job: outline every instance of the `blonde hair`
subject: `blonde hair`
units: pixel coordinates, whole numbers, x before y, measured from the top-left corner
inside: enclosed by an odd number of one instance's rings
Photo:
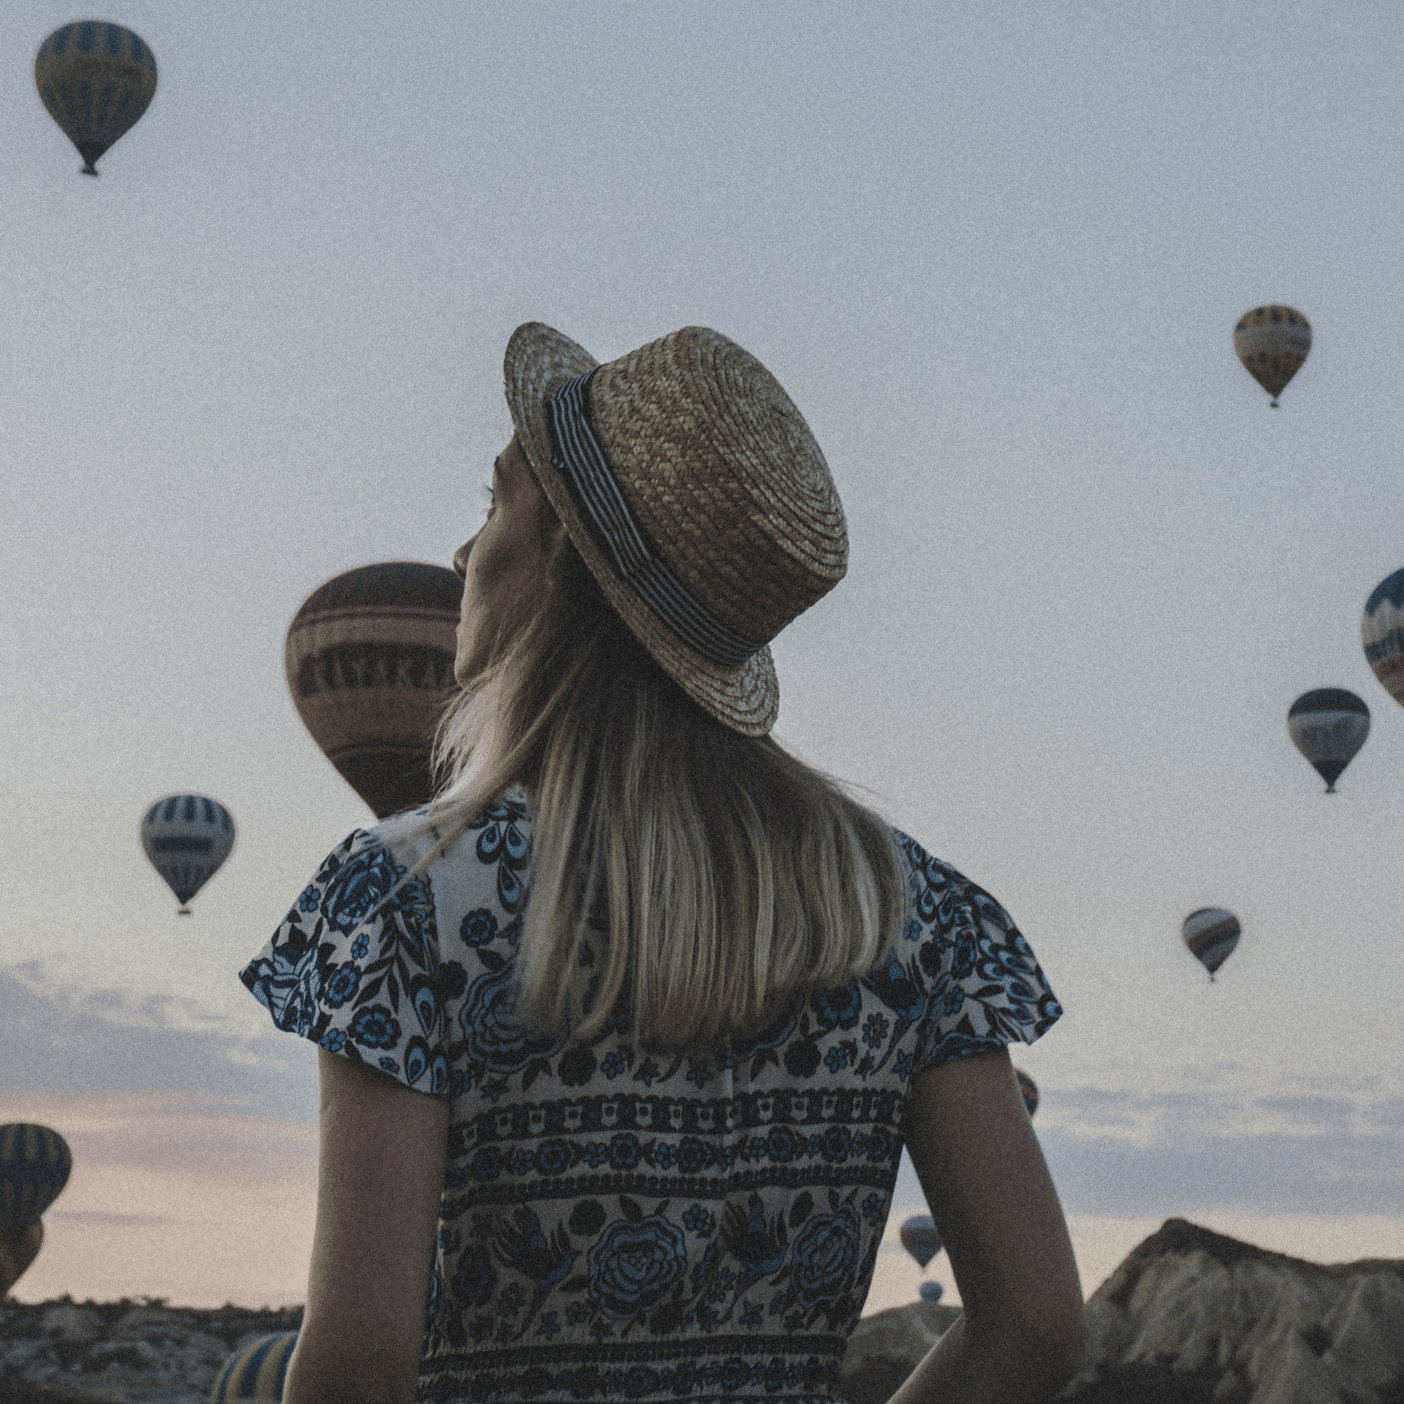
[[[677,1050],[756,1030],[799,992],[837,987],[870,970],[900,929],[907,895],[891,830],[883,821],[769,738],[747,738],[708,716],[669,678],[608,606],[574,548],[543,506],[543,543],[548,546],[541,598],[500,630],[489,662],[455,702],[441,726],[436,755],[449,780],[429,812],[446,845],[515,782],[527,788],[533,812],[533,861],[517,963],[518,1013],[531,1028],[584,1042],[597,1037],[617,1012],[645,1047]]]

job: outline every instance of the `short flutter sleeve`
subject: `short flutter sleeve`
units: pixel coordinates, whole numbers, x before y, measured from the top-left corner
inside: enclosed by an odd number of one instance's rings
[[[908,1001],[916,1039],[912,1068],[914,1073],[953,1059],[989,1051],[1016,1041],[1033,1043],[1061,1016],[1062,1011],[1029,944],[999,903],[953,868],[930,855],[906,835],[897,835],[909,866],[912,906],[904,936],[884,966],[867,979],[889,985]]]
[[[326,1050],[374,1065],[408,1087],[438,1096],[448,1093],[444,1003],[463,991],[444,988],[462,968],[440,968],[433,891],[427,874],[406,879],[410,866],[374,831],[355,831],[327,857],[262,951],[239,973],[242,981],[269,1012],[276,1027],[308,1039]]]

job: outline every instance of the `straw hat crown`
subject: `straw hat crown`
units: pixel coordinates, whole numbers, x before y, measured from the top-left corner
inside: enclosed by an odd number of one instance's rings
[[[506,392],[520,442],[544,491],[608,600],[666,671],[714,716],[748,735],[768,732],[778,709],[778,690],[768,644],[784,626],[823,596],[846,571],[847,537],[843,510],[822,452],[803,418],[777,381],[755,357],[720,333],[701,327],[685,327],[603,366],[561,332],[530,322],[514,332],[505,357]],[[757,647],[743,663],[720,662],[682,639],[621,576],[559,462],[550,405],[567,382],[593,371],[585,395],[589,424],[630,515],[648,547],[686,591],[719,625]]]

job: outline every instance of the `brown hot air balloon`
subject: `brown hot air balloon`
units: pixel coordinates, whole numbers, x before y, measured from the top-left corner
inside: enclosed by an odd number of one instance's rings
[[[432,794],[430,756],[435,728],[455,692],[454,663],[463,585],[454,572],[442,566],[395,561],[367,566],[337,576],[316,589],[301,606],[286,633],[285,672],[297,711],[316,742],[344,778],[380,818],[427,803]]]
[[[1303,364],[1311,348],[1312,336],[1310,324],[1304,315],[1289,306],[1269,304],[1252,309],[1241,317],[1235,327],[1233,338],[1234,348],[1242,364],[1271,397],[1271,407],[1277,408],[1279,395]]]

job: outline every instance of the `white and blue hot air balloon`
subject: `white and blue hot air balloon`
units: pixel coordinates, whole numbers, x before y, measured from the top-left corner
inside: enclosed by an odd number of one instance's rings
[[[141,825],[141,842],[148,858],[180,902],[179,914],[190,915],[189,902],[225,861],[233,847],[235,828],[231,815],[222,805],[204,796],[185,794],[165,797],[149,809]]]
[[[288,1364],[299,1334],[296,1330],[260,1336],[230,1356],[217,1377],[210,1396],[211,1404],[234,1404],[238,1401],[259,1401],[263,1404],[276,1404],[282,1400]]]
[[[1288,730],[1293,743],[1326,782],[1326,793],[1334,793],[1336,780],[1363,746],[1370,729],[1369,709],[1363,700],[1347,689],[1323,688],[1304,693],[1295,700],[1288,712]]]
[[[1379,681],[1396,701],[1404,706],[1404,567],[1384,579],[1369,596],[1362,615],[1361,634],[1366,658]]]

